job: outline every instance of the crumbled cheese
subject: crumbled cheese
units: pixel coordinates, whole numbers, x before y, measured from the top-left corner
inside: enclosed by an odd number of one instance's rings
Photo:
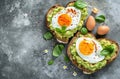
[[[67,69],[67,65],[66,67],[64,64],[63,69]]]
[[[93,13],[97,14],[99,11],[98,9],[94,7],[92,10]]]
[[[73,76],[77,76],[77,72],[74,71],[73,74]]]
[[[47,53],[48,53],[48,50],[46,49],[42,52]]]

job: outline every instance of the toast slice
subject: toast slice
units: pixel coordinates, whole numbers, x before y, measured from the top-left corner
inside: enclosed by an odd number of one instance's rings
[[[82,35],[79,31],[72,39],[69,44],[67,50],[67,52],[68,56],[74,65],[83,71],[84,74],[91,74],[101,69],[105,66],[111,62],[115,59],[116,59],[116,58],[118,55],[119,51],[119,47],[118,43],[115,42],[115,41],[108,39],[104,38],[96,39],[94,35],[90,33],[89,33],[85,35]],[[76,44],[76,40],[81,37],[83,36],[93,38],[97,40],[99,43],[100,41],[100,43],[102,46],[106,44],[107,43],[103,43],[106,42],[110,44],[112,44],[116,47],[115,48],[113,52],[110,56],[107,56],[103,59],[105,60],[103,60],[97,63],[92,64],[88,62],[87,62],[81,58],[81,57],[77,55],[77,52],[73,54],[71,48],[72,46]],[[83,61],[83,63],[84,63],[90,67],[91,67],[91,69],[82,64],[81,61]],[[100,68],[95,68],[93,67],[96,67],[98,63],[99,63],[100,66],[101,64]],[[75,55],[74,54],[76,54],[76,58]],[[92,69],[93,68],[93,71]]]
[[[88,14],[87,12],[87,8],[79,9],[81,12],[81,18],[77,28],[75,28],[73,32],[72,30],[69,30],[69,32],[65,31],[67,32],[63,35],[59,34],[61,33],[56,32],[55,28],[53,27],[52,26],[52,21],[51,23],[52,17],[56,14],[58,13],[55,11],[59,11],[58,12],[66,8],[58,4],[55,4],[55,5],[51,7],[48,11],[46,15],[46,23],[48,28],[53,34],[55,38],[56,38],[58,42],[66,44],[67,42],[68,44],[69,38],[73,37],[76,32],[81,29],[82,25],[83,25],[84,21],[86,18]],[[74,8],[74,2],[76,1],[72,1],[70,2],[65,6],[68,7],[73,6]],[[70,32],[72,31],[72,33]],[[70,34],[71,33],[71,36]]]

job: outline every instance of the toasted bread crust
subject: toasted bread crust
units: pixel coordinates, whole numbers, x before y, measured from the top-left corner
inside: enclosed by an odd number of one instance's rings
[[[76,0],[72,1],[68,3],[67,3],[66,7],[67,7],[75,2],[75,1]]]
[[[80,35],[80,32],[79,32],[75,35],[75,37],[73,37],[69,44],[67,49],[67,54],[68,54],[68,56],[74,65],[83,71],[84,74],[91,74],[95,72],[91,71],[82,66],[80,68],[75,60],[72,59],[73,56],[72,55],[70,51],[70,46],[72,45],[75,39],[78,38],[79,35]],[[119,46],[118,43],[116,43],[115,41],[109,39],[106,39],[106,38],[101,38],[97,40],[102,40],[103,39],[111,41],[111,43],[113,43],[116,44],[118,49],[116,49],[116,51],[115,51],[116,54],[111,58],[111,60],[107,61],[107,64],[108,64],[113,61],[114,59],[116,59],[116,57],[118,56],[118,53],[119,53]],[[92,35],[93,37],[96,37],[92,34],[91,33],[88,33]],[[98,70],[97,70],[98,71]],[[96,72],[96,71],[95,71]]]

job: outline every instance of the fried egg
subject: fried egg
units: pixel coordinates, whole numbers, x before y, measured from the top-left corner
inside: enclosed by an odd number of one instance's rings
[[[76,49],[79,56],[84,60],[89,62],[90,63],[96,63],[103,60],[105,57],[100,55],[101,50],[103,49],[100,43],[94,39],[92,38],[84,37],[80,37],[82,38],[78,38],[76,42]]]
[[[74,7],[68,7],[60,11],[55,15],[53,16],[52,20],[52,24],[54,28],[60,28],[64,26],[68,27],[66,29],[66,30],[70,30],[76,28],[78,24],[80,21],[81,15],[81,11]]]

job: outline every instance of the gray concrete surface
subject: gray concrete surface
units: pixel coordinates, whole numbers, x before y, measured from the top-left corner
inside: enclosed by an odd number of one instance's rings
[[[52,52],[53,46],[57,43],[55,39],[53,39],[49,41],[47,41],[43,39],[43,35],[47,30],[45,22],[45,15],[48,9],[53,5],[57,3],[58,3],[64,6],[71,0],[0,0],[0,79],[119,79],[120,77],[120,56],[112,63],[108,66],[98,72],[95,73],[91,75],[86,75],[84,74],[74,66],[71,62],[67,63],[63,60],[63,55],[53,60],[55,60],[55,61],[53,65],[49,66],[47,64],[48,61],[53,58],[52,56]],[[109,33],[106,37],[115,40],[119,43],[120,43],[120,8],[120,0],[86,0],[89,5],[89,13],[91,9],[91,8],[96,7],[100,9],[100,13],[98,14],[105,14],[107,19],[106,20],[105,24],[107,24],[111,29]],[[78,73],[76,77],[72,75],[75,70]],[[64,70],[63,67],[64,65],[68,66],[68,69]],[[47,48],[48,52],[46,55],[44,52],[45,48],[46,50]],[[64,49],[63,53],[66,54],[66,49]],[[96,28],[93,32],[94,34],[95,32]]]

